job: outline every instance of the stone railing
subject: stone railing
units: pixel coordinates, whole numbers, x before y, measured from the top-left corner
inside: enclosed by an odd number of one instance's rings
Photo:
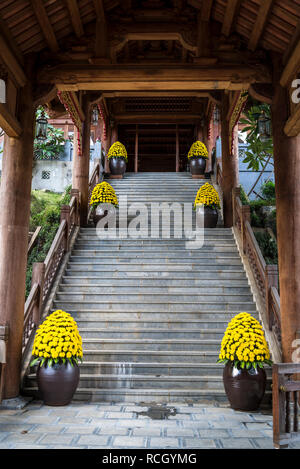
[[[282,363],[273,365],[273,383],[272,387],[273,401],[273,441],[276,449],[287,447],[290,443],[299,442],[300,440],[299,413],[300,381],[296,379],[300,374],[300,363]]]
[[[250,223],[250,207],[242,204],[240,197],[240,188],[233,189],[232,203],[233,207],[233,225],[238,235],[237,238],[241,250],[248,260],[256,286],[256,290],[260,298],[260,302],[263,306],[266,314],[267,322],[267,326],[277,343],[278,348],[281,349],[281,334],[280,311],[280,298],[278,292],[278,286],[279,282],[278,269],[278,265],[267,265],[261,252]]]
[[[2,401],[4,382],[4,377],[6,362],[6,349],[8,338],[8,326],[6,325],[0,325],[0,404]]]
[[[31,289],[25,304],[24,313],[24,324],[22,348],[23,357],[25,355],[29,344],[34,333],[39,324],[41,316],[42,309],[47,299],[57,272],[60,266],[65,253],[69,250],[70,241],[75,229],[79,224],[80,196],[78,190],[72,190],[70,204],[61,206],[61,222],[46,258],[44,262],[33,264]]]

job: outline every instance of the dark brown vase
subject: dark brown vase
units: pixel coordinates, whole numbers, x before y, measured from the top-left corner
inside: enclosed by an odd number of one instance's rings
[[[97,227],[97,223],[108,214],[108,210],[103,210],[99,205],[93,212],[93,218],[94,226]]]
[[[37,374],[37,383],[41,397],[45,404],[51,406],[63,406],[69,404],[78,386],[80,373],[79,368],[75,363],[73,367],[68,361],[65,364],[61,363],[55,364],[52,366],[42,367],[38,367]]]
[[[123,175],[126,171],[126,162],[124,158],[123,157],[120,157],[116,158],[110,158],[109,161],[109,165],[110,171],[112,176],[123,176]]]
[[[227,363],[223,372],[223,381],[225,390],[232,409],[246,411],[254,411],[258,409],[264,396],[266,385],[266,375],[265,370],[258,367],[256,371],[253,367],[249,370],[237,368],[231,363]]]
[[[218,221],[218,213],[217,209],[205,206],[204,209],[204,227],[201,223],[201,219],[200,217],[202,216],[199,210],[200,209],[197,209],[196,214],[196,220],[198,228],[216,228]]]
[[[190,171],[193,177],[198,178],[204,178],[205,176],[204,177],[206,166],[206,159],[202,157],[191,157],[189,161],[190,167]]]

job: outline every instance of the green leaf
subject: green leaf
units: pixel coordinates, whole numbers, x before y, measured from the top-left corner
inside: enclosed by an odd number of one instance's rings
[[[252,365],[251,362],[247,362],[246,365],[246,369],[250,369]]]
[[[245,367],[245,363],[243,360],[241,363],[241,368],[244,369]]]
[[[30,366],[34,366],[35,365],[40,361],[40,357],[38,357],[33,360],[32,361],[30,364]]]

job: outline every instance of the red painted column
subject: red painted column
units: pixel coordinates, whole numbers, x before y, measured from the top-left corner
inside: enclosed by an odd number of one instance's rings
[[[19,90],[18,107],[18,113],[17,117],[23,131],[19,138],[10,138],[5,135],[0,195],[0,324],[8,324],[9,332],[9,338],[7,348],[7,361],[5,369],[4,390],[4,399],[16,398],[19,394],[20,388],[20,376],[22,353],[22,342],[24,319],[25,287],[25,279],[26,273],[31,194],[31,188],[33,157],[34,123],[34,110],[31,85],[29,80],[25,87]]]
[[[272,106],[272,114],[276,194],[277,220],[277,232],[279,263],[280,294],[282,337],[282,349],[284,362],[291,362],[294,350],[293,343],[300,331],[300,137],[287,137],[283,130],[289,115],[289,100],[287,90],[279,85],[280,71],[274,73],[274,87],[275,93]]]
[[[222,146],[222,162],[223,190],[223,204],[224,226],[229,228],[233,226],[232,189],[238,186],[239,176],[237,160],[236,159],[236,155],[232,154],[230,147],[230,134],[229,123],[227,119],[229,104],[228,96],[224,92],[222,100],[222,109],[221,118],[222,122],[221,126]]]

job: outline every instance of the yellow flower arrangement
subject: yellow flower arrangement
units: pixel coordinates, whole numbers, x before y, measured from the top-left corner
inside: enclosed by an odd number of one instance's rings
[[[107,155],[108,160],[112,158],[124,158],[126,162],[128,161],[128,157],[126,149],[124,145],[118,141],[114,143],[110,148]]]
[[[213,208],[220,208],[220,201],[218,193],[212,185],[208,183],[205,183],[199,190],[195,199],[194,205],[194,209],[196,209],[198,205],[199,206],[205,206]]]
[[[222,341],[218,363],[225,363],[232,362],[236,366],[243,368],[249,369],[253,366],[256,370],[258,365],[261,369],[266,364],[271,365],[270,354],[269,350],[262,327],[259,322],[248,313],[244,312],[234,317],[229,323]]]
[[[91,205],[95,208],[100,204],[105,203],[115,205],[113,206],[118,207],[118,200],[115,192],[112,186],[108,183],[104,181],[104,182],[101,183],[96,185],[93,190],[92,193],[90,201],[90,205]]]
[[[82,348],[82,340],[77,327],[77,324],[70,314],[61,310],[57,310],[48,316],[36,331],[32,352],[34,358],[30,365],[32,366],[39,362],[41,367],[45,362],[45,365],[50,366],[61,361],[64,363],[68,360],[71,365],[78,364],[78,359],[82,360],[83,353]]]
[[[188,159],[195,157],[201,157],[207,159],[208,159],[208,151],[204,143],[200,141],[197,141],[193,143],[189,151],[188,155]]]

